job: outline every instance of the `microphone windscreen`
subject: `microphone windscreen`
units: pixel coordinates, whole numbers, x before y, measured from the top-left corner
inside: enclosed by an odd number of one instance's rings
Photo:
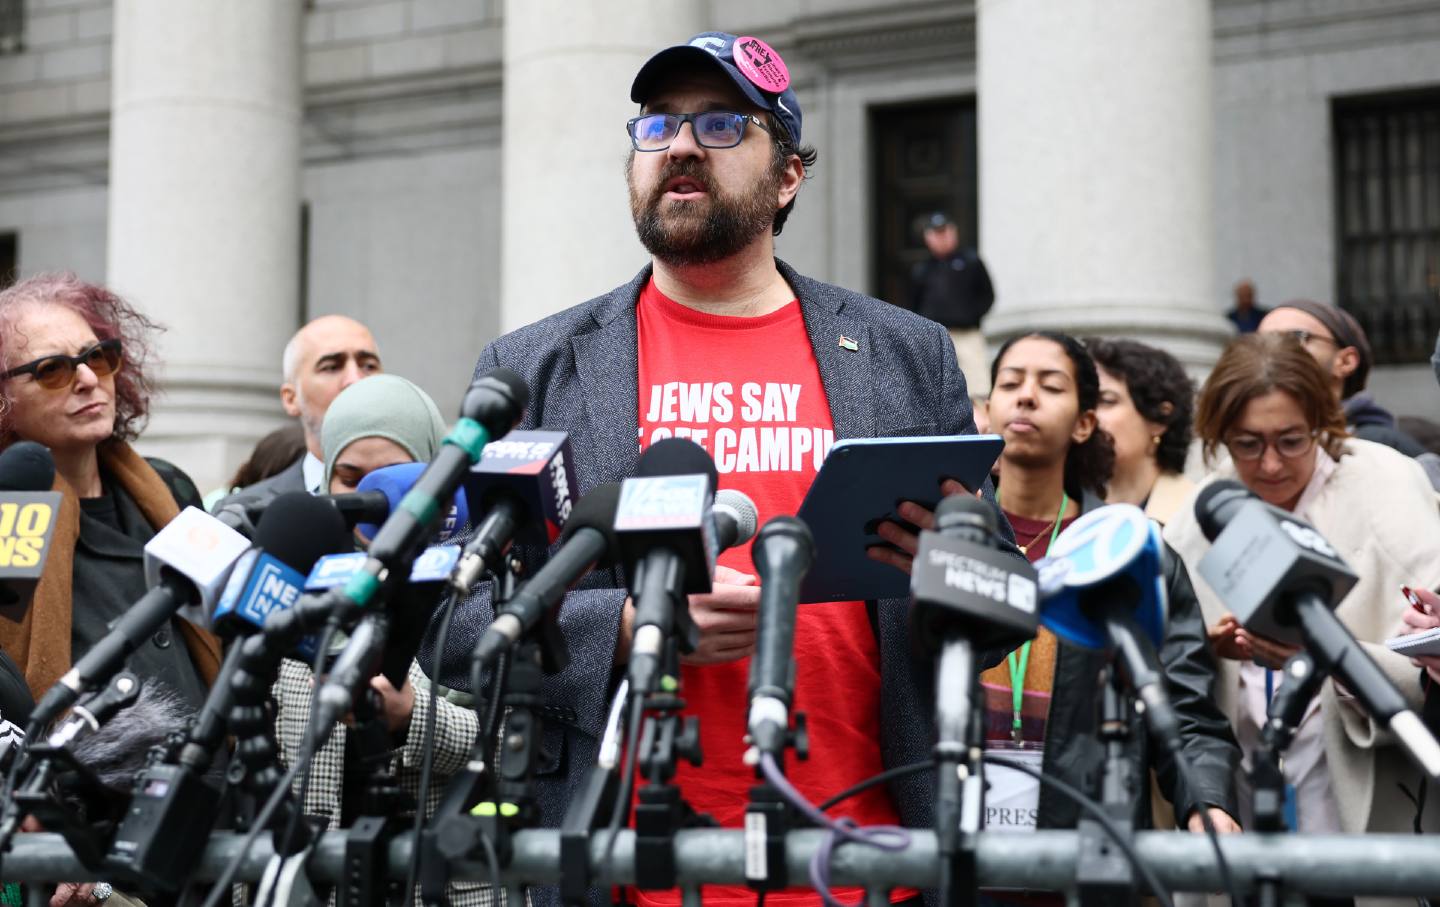
[[[353,550],[354,544],[349,530],[339,510],[326,501],[303,492],[294,492],[277,496],[264,511],[256,528],[255,544],[283,563],[302,574],[308,574],[322,556]]]
[[[365,475],[356,486],[357,492],[380,491],[386,495],[392,513],[397,509],[402,499],[414,486],[429,464],[421,462],[392,464],[392,465],[373,470]],[[443,541],[469,523],[467,498],[464,489],[460,488],[456,492],[453,502],[453,513],[446,516],[439,535],[439,541]],[[371,540],[379,530],[378,524],[361,523],[356,527],[360,534]]]
[[[635,477],[650,477],[701,474],[709,476],[711,489],[715,487],[718,478],[714,461],[701,446],[687,439],[673,437],[660,440],[650,445],[640,457],[634,473]]]
[[[0,491],[38,492],[51,490],[54,483],[55,465],[49,449],[36,442],[23,440],[16,442],[0,453]]]
[[[193,714],[176,693],[154,679],[142,682],[136,701],[113,715],[92,732],[82,736],[69,746],[77,761],[95,773],[99,780],[107,786],[121,790],[129,790],[137,775],[147,766],[151,749],[166,742],[169,735],[186,732]]]
[[[998,529],[994,509],[985,502],[969,494],[958,494],[944,497],[936,507],[935,514],[936,530],[943,532],[949,528],[959,526],[968,526],[977,528],[992,536]]]
[[[529,401],[529,389],[523,377],[512,369],[502,366],[489,370],[473,382],[462,399],[461,414],[477,421],[490,431],[494,440],[512,428],[519,422]]]
[[[1194,507],[1195,517],[1206,539],[1213,542],[1228,523],[1240,505],[1255,497],[1251,491],[1238,481],[1223,478],[1208,484],[1197,495]]]
[[[751,498],[738,490],[724,488],[715,495],[714,508],[716,512],[728,512],[735,523],[737,532],[732,547],[742,545],[754,537],[758,524],[758,510]]]
[[[605,537],[608,547],[602,563],[609,564],[619,560],[620,554],[614,526],[622,485],[616,481],[599,485],[580,498],[572,510],[561,537],[562,544],[584,527],[598,531]]]

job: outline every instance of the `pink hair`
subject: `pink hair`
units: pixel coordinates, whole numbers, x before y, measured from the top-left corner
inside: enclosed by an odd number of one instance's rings
[[[149,401],[155,389],[148,373],[151,337],[160,327],[120,297],[102,286],[84,281],[72,273],[41,273],[26,279],[0,292],[0,365],[0,373],[23,363],[13,361],[14,320],[17,310],[29,305],[53,305],[65,307],[81,316],[100,340],[120,337],[124,356],[122,368],[115,374],[116,414],[112,438],[131,440],[138,436],[148,415]],[[7,445],[15,439],[7,416],[14,402],[7,381],[0,385],[0,446]]]

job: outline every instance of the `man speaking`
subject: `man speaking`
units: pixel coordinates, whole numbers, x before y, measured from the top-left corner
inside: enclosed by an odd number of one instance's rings
[[[652,261],[628,284],[496,340],[481,353],[476,373],[504,364],[524,374],[533,394],[523,427],[565,430],[571,439],[582,490],[628,476],[640,451],[660,438],[689,437],[713,455],[722,487],[742,491],[757,504],[760,520],[796,512],[835,439],[975,432],[967,392],[949,337],[941,326],[883,302],[802,276],[774,256],[774,246],[817,153],[802,143],[802,111],[783,59],[762,39],[709,32],[655,54],[634,77],[630,98],[641,106],[628,126],[632,148],[627,169],[632,218]],[[905,600],[803,606],[796,629],[797,707],[808,713],[812,758],[788,764],[791,779],[816,802],[891,766],[927,760],[932,739],[928,670],[910,657]],[[701,728],[704,769],[682,765],[676,780],[690,804],[729,827],[740,827],[754,770],[742,764],[748,658],[753,650],[759,589],[747,547],[722,554],[713,593],[689,598],[702,641],[684,664],[683,695]],[[550,679],[545,693],[551,705],[574,712],[560,740],[547,741],[547,755],[563,777],[542,778],[543,824],[558,826],[570,794],[593,762],[617,668],[630,653],[633,609],[613,572],[592,575],[561,607],[560,624],[571,650],[570,669]],[[930,824],[930,776],[913,776],[847,802],[846,813],[863,824]],[[462,682],[463,660],[492,616],[488,597],[469,601],[470,615],[455,621],[448,682]],[[879,533],[896,547],[876,554],[906,570],[916,539],[892,523]],[[771,903],[819,903],[814,892],[768,894]],[[643,904],[679,903],[673,892],[636,892]],[[918,525],[929,525],[930,513],[907,503],[899,515]],[[753,899],[753,893],[710,886],[705,897]]]

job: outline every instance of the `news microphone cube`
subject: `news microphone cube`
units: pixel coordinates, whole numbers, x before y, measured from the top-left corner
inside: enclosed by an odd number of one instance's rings
[[[1245,629],[1284,643],[1305,645],[1298,623],[1282,622],[1289,609],[1276,607],[1283,592],[1311,587],[1333,608],[1354,587],[1358,578],[1320,534],[1285,511],[1255,499],[1242,504],[1200,561],[1199,572]]]
[[[513,431],[501,439],[485,445],[481,458],[470,470],[465,479],[465,495],[473,514],[472,521],[478,524],[500,494],[509,494],[521,502],[528,517],[514,540],[518,543],[547,547],[557,540],[579,495],[570,442],[566,433],[557,431]]]
[[[152,588],[160,584],[162,568],[169,568],[192,582],[199,593],[199,601],[180,610],[179,615],[198,625],[207,626],[211,612],[235,563],[252,546],[248,538],[196,507],[187,507],[144,546],[145,583]]]
[[[912,563],[911,588],[914,615],[923,640],[932,641],[939,625],[961,626],[974,645],[983,647],[1023,637],[1034,637],[1039,624],[1036,570],[1010,553],[928,530],[920,534],[918,550]]]
[[[51,491],[32,492],[0,491],[0,616],[19,622],[29,604],[46,562],[62,497],[60,493]]]
[[[635,564],[654,548],[667,547],[676,553],[685,564],[683,594],[703,594],[712,591],[711,580],[718,551],[712,514],[713,494],[709,477],[700,474],[628,478],[622,484],[614,527],[627,574],[633,577]]]

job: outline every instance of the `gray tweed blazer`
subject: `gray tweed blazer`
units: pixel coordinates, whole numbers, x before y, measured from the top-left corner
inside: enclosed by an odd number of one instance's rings
[[[942,326],[882,301],[803,277],[779,260],[779,270],[797,294],[829,404],[837,439],[917,435],[976,433],[964,378],[947,332]],[[478,357],[476,376],[502,364],[519,372],[529,384],[532,400],[519,429],[563,430],[569,434],[581,491],[629,476],[638,456],[638,372],[636,303],[652,272],[648,265],[627,285],[495,340]],[[617,680],[613,656],[625,592],[619,570],[593,572],[565,599],[558,621],[572,655],[569,669],[547,679],[548,721],[539,791],[544,826],[558,827],[572,796],[595,760],[608,704]],[[882,755],[887,768],[927,760],[933,739],[933,670],[928,658],[912,656],[907,633],[907,600],[872,602],[872,622],[879,640],[882,686]],[[488,588],[462,604],[451,629],[442,684],[468,690],[470,652],[493,616]],[[915,828],[931,825],[932,776],[922,772],[892,783],[892,793],[904,823]],[[546,552],[531,550],[521,554],[531,572],[542,562]],[[857,352],[839,347],[840,335],[857,341]],[[988,481],[983,493],[994,503]]]

